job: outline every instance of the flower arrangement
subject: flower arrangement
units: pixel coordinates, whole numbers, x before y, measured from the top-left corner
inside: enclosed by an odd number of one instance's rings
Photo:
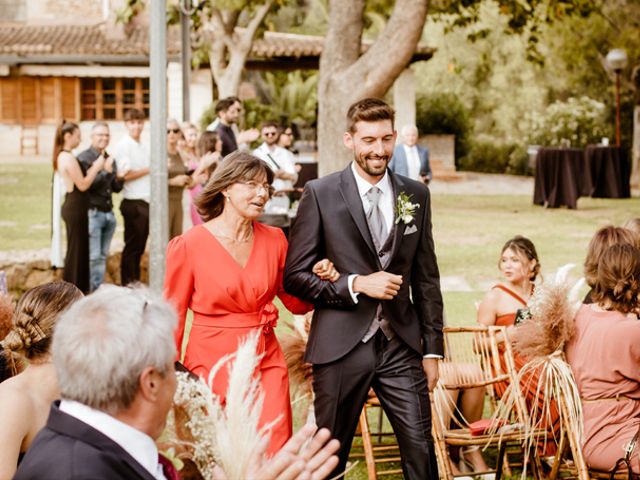
[[[529,133],[528,143],[537,145],[556,147],[584,147],[589,144],[599,143],[601,138],[609,134],[605,118],[605,104],[584,96],[579,98],[569,98],[566,102],[556,101],[547,108],[543,115],[537,114],[529,114],[526,118],[529,124]]]
[[[255,373],[260,357],[256,352],[259,333],[249,335],[239,347],[235,354],[226,356],[219,360],[210,371],[207,384],[201,379],[195,379],[188,373],[177,372],[177,388],[174,397],[174,405],[160,444],[160,449],[183,462],[189,461],[196,465],[201,478],[217,478],[217,466],[221,466],[227,480],[242,480],[247,478],[246,471],[249,465],[250,457],[258,448],[272,424],[258,427],[264,396],[259,387],[260,378]],[[229,380],[224,409],[220,398],[212,393],[211,384],[218,371],[224,367],[229,368]]]
[[[395,223],[399,224],[401,220],[405,225],[411,223],[414,219],[415,210],[419,207],[419,203],[412,203],[411,200],[412,195],[408,195],[404,192],[401,192],[398,196],[396,202],[396,218]]]

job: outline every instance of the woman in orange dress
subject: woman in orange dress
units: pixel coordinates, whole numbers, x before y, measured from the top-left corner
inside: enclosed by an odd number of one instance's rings
[[[534,244],[528,239],[519,235],[506,242],[502,249],[498,266],[506,281],[494,286],[487,294],[479,306],[477,316],[478,323],[489,326],[494,325],[512,327],[528,316],[528,302],[534,290],[534,284],[540,269],[540,264]],[[538,418],[541,418],[543,399],[538,398],[537,392],[538,378],[538,372],[534,372],[522,380],[521,388],[528,407],[538,409]],[[550,418],[544,422],[554,432],[559,439],[559,416],[554,404],[550,410]],[[514,352],[514,361],[516,369],[520,370],[528,360]],[[546,442],[544,455],[552,455],[555,451],[555,446],[553,442]],[[501,397],[506,392],[507,384],[496,384],[496,394]]]
[[[205,222],[170,241],[167,251],[167,264],[164,293],[177,309],[179,321],[175,336],[178,352],[182,351],[188,308],[194,313],[183,362],[191,371],[207,380],[211,369],[221,358],[236,351],[240,341],[255,330],[261,330],[257,353],[263,356],[258,367],[265,396],[260,426],[276,422],[271,428],[269,454],[277,452],[291,436],[292,424],[287,366],[274,331],[278,317],[277,307],[272,303],[276,295],[292,313],[305,314],[312,306],[285,293],[282,287],[282,278],[288,243],[281,230],[257,222],[270,195],[273,172],[264,162],[244,152],[236,152],[225,158],[201,193],[196,204]],[[212,383],[213,392],[224,400],[228,382],[228,368],[220,368]],[[339,276],[330,262],[323,260],[317,264],[314,271],[324,279],[337,280]]]

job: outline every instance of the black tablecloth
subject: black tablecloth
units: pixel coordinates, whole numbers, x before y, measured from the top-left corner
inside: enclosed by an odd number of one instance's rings
[[[630,183],[631,165],[628,153],[628,149],[620,147],[596,145],[588,145],[585,151],[586,170],[590,180],[589,190],[584,194],[592,197],[601,198],[630,198]]]
[[[584,165],[584,153],[582,149],[572,148],[549,148],[545,147],[538,150],[536,161],[534,196],[534,204],[543,205],[550,208],[556,208],[564,205],[575,210],[577,204],[577,198],[585,193],[587,180],[584,176],[585,169]]]

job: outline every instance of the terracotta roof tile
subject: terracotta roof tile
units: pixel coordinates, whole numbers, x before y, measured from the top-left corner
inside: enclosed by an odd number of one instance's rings
[[[148,29],[140,27],[132,29],[128,37],[121,39],[109,38],[105,33],[104,24],[88,25],[30,25],[0,24],[0,55],[26,56],[31,55],[43,56],[52,55],[77,56],[80,61],[82,56],[141,56],[148,56]],[[323,37],[274,32],[266,32],[264,36],[254,41],[250,56],[254,59],[316,57],[320,55],[324,41]],[[180,50],[178,30],[171,28],[168,37],[168,54],[178,54]],[[418,46],[414,60],[430,58],[434,50],[428,47]],[[363,50],[368,48],[365,42]]]

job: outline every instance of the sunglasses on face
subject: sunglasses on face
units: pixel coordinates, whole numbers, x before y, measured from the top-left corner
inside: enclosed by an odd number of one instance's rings
[[[264,136],[273,136],[277,135],[277,132],[266,132],[265,131]]]
[[[168,127],[167,132],[168,135],[170,133],[177,134],[181,131],[180,130],[179,128],[169,129]]]

